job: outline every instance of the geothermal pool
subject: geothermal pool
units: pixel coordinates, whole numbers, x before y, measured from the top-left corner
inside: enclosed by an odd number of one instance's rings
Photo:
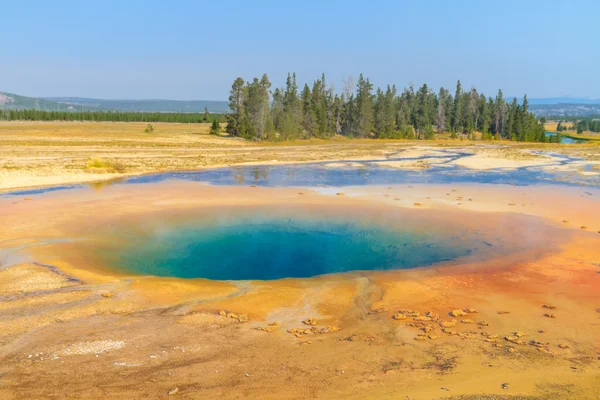
[[[490,229],[486,223],[477,224],[437,212],[386,208],[313,206],[309,207],[281,205],[277,207],[252,206],[242,210],[231,207],[217,207],[173,213],[151,213],[131,219],[113,220],[92,226],[64,250],[56,250],[68,254],[79,254],[84,262],[121,275],[153,276],[221,280],[272,280],[286,278],[303,278],[356,271],[377,271],[400,270],[459,262],[478,262],[536,246],[537,240],[526,239],[527,234],[513,234],[516,227],[525,224],[544,237],[548,228],[544,223],[498,218],[488,221],[496,229]]]
[[[164,224],[145,224],[134,229],[123,227],[109,234],[115,239],[94,250],[104,262],[122,271],[138,274],[187,278],[204,278],[218,280],[267,280],[285,278],[300,278],[359,270],[381,270],[413,268],[450,260],[470,254],[476,247],[475,243],[464,242],[447,232],[436,231],[424,232],[414,225],[395,228],[373,225],[363,225],[347,220],[305,218],[301,217],[285,218],[274,218],[254,215],[235,218],[208,218],[186,223]]]

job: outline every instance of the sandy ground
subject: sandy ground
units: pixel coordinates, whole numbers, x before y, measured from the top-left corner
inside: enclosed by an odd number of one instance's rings
[[[314,140],[289,143],[257,143],[234,138],[209,136],[209,124],[177,124],[157,123],[153,134],[144,133],[145,123],[16,122],[0,122],[0,192],[18,188],[110,180],[121,177],[162,171],[191,170],[237,165],[300,163],[315,161],[330,161],[329,167],[356,166],[365,160],[382,160],[381,166],[408,169],[428,168],[446,162],[477,170],[544,166],[549,169],[558,165],[551,155],[535,155],[532,151],[554,152],[582,158],[586,163],[564,167],[579,174],[596,174],[600,172],[600,143],[590,143],[583,145],[563,145],[459,141],[419,142],[376,140],[351,140],[343,138],[327,141]],[[451,160],[458,153],[467,153],[471,156]],[[585,164],[596,163],[597,169],[585,170]]]
[[[193,182],[168,182],[150,185],[108,186],[100,190],[84,189],[0,200],[0,371],[0,398],[169,398],[230,398],[575,399],[596,399],[600,390],[600,236],[599,189],[548,186],[458,185],[423,185],[382,187],[304,188],[215,187]],[[51,240],[82,237],[109,223],[141,220],[164,213],[183,215],[254,207],[276,210],[288,208],[341,213],[401,224],[391,217],[400,210],[406,218],[440,221],[479,230],[483,238],[501,236],[507,248],[500,252],[490,251],[489,260],[464,259],[432,267],[401,271],[359,272],[310,278],[272,281],[226,282],[122,275],[94,262],[76,243]]]

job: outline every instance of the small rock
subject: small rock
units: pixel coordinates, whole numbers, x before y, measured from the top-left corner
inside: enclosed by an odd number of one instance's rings
[[[556,309],[556,306],[554,305],[545,304],[541,307],[548,309]]]
[[[562,343],[558,345],[559,348],[563,349],[567,349],[570,347],[566,344]]]
[[[407,318],[406,314],[400,313],[398,313],[396,314],[392,317],[394,320],[405,320]]]
[[[227,314],[225,310],[221,310],[217,313],[222,316],[226,316]]]
[[[239,316],[236,314],[231,312],[227,314],[227,317],[230,318],[235,319],[239,319]]]
[[[313,326],[317,325],[317,320],[315,318],[311,317],[308,318],[302,321],[305,325]]]
[[[247,373],[246,372],[245,377],[249,377],[249,374]]]
[[[342,196],[346,195],[342,192],[339,192],[335,194],[338,196]]]
[[[177,395],[179,394],[179,390],[177,386],[176,388],[169,390],[168,393],[169,396]]]
[[[276,322],[272,322],[274,323],[270,323],[267,327],[258,327],[254,329],[259,330],[267,332],[270,332],[268,333],[275,331],[278,327],[278,323]]]
[[[550,318],[554,319],[556,318],[555,314],[549,313],[545,313],[544,316]]]
[[[238,321],[241,322],[248,322],[248,316],[245,312],[244,314],[240,314],[238,317]]]
[[[404,314],[408,317],[418,317],[420,316],[420,312],[415,310],[407,309],[401,309],[403,310],[399,310],[398,313]]]
[[[102,297],[107,298],[112,298],[113,296],[114,295],[110,292],[102,292],[101,295]]]
[[[510,314],[510,312],[508,311],[498,311],[497,313],[500,315]]]
[[[453,321],[444,321],[440,322],[440,326],[444,328],[448,328],[453,327],[455,326],[457,321],[455,320],[451,320]]]
[[[381,307],[373,309],[368,313],[371,315],[379,314],[380,313],[387,312],[388,310],[388,309],[384,307]]]
[[[510,384],[507,383],[502,383],[501,385],[502,389],[508,389],[508,385]]]
[[[460,317],[466,315],[466,313],[461,309],[457,309],[452,311],[448,314],[451,315],[453,317]]]

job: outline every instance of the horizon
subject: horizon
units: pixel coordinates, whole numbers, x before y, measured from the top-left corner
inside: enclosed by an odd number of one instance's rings
[[[381,1],[367,9],[358,2],[333,1],[323,4],[312,1],[293,6],[264,1],[254,4],[235,1],[226,5],[183,1],[171,3],[133,1],[122,4],[112,1],[97,6],[66,0],[57,5],[36,1],[26,1],[3,6],[5,21],[0,32],[12,39],[4,45],[0,74],[13,78],[3,82],[0,90],[28,97],[76,97],[96,99],[131,100],[226,101],[232,81],[240,75],[245,80],[267,73],[275,88],[283,86],[288,72],[296,71],[299,84],[310,83],[324,73],[338,90],[347,76],[357,77],[361,72],[377,87],[395,84],[400,90],[413,82],[417,87],[425,83],[434,88],[444,87],[452,91],[459,78],[465,88],[474,87],[491,97],[500,89],[511,97],[521,98],[526,93],[530,99],[565,98],[600,99],[600,85],[594,66],[600,62],[600,55],[588,50],[594,37],[594,16],[600,12],[600,4],[590,0],[581,1],[576,9],[565,1],[533,1],[524,3],[511,0],[500,5],[436,2],[435,6]],[[586,54],[582,61],[575,61],[570,54]],[[511,30],[498,30],[496,26],[512,26]],[[52,42],[39,41],[43,37],[55,38]],[[584,15],[576,11],[581,7],[587,10]]]

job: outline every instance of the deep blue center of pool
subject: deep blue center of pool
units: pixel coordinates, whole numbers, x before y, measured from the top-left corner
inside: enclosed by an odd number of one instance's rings
[[[268,280],[284,278],[299,278],[361,270],[379,270],[404,269],[425,266],[467,255],[473,250],[456,238],[432,232],[423,232],[418,228],[392,229],[381,226],[367,226],[357,223],[336,220],[298,219],[285,218],[261,220],[242,220],[215,221],[174,225],[146,227],[127,233],[119,229],[119,237],[114,239],[115,244],[100,250],[103,260],[122,271],[159,276],[189,278],[204,278],[218,280]]]

